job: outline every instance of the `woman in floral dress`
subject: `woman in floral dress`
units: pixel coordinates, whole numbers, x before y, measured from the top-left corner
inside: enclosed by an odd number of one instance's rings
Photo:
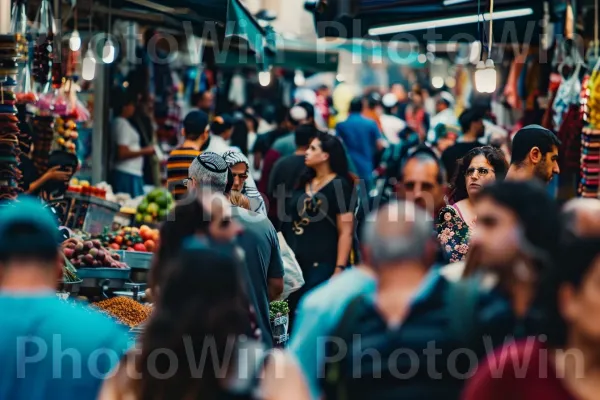
[[[441,210],[436,226],[439,240],[443,248],[449,257],[451,263],[460,262],[466,257],[469,249],[469,240],[477,218],[474,212],[473,202],[483,186],[497,180],[503,180],[508,170],[508,164],[503,153],[496,148],[489,146],[483,146],[469,151],[464,158],[458,160],[458,167],[452,182],[449,200],[450,204]]]

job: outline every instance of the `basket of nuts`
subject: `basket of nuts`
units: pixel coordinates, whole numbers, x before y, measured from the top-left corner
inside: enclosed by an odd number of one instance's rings
[[[131,328],[135,327],[146,321],[149,317],[153,308],[147,305],[143,305],[136,301],[128,297],[119,296],[108,299],[92,304],[101,311],[116,319],[123,324]]]

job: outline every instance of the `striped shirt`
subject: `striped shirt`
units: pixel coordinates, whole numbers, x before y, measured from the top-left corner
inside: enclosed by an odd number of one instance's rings
[[[187,179],[189,175],[188,172],[190,166],[194,159],[202,153],[202,151],[187,147],[173,149],[168,157],[167,166],[167,179],[168,189],[176,200],[179,200],[184,197],[187,192],[187,188],[183,185],[183,180]]]

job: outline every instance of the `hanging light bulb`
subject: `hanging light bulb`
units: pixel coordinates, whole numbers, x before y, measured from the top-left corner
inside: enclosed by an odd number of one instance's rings
[[[69,43],[70,50],[74,52],[80,50],[81,46],[81,38],[78,31],[74,30],[71,34],[70,36]]]
[[[497,81],[497,74],[495,68],[494,63],[492,59],[488,58],[485,64],[485,84],[487,89],[486,93],[492,94],[496,91]]]
[[[82,78],[88,81],[93,80],[95,75],[96,64],[93,53],[91,47],[88,47],[82,66]]]
[[[259,84],[264,87],[270,86],[269,85],[271,81],[271,72],[269,71],[260,71],[258,75]]]
[[[304,85],[306,81],[304,73],[300,70],[296,70],[295,73],[294,80],[294,84],[298,87],[302,86]]]
[[[432,86],[436,89],[440,89],[442,88],[444,84],[444,80],[443,78],[439,76],[436,76],[432,78]]]
[[[486,77],[485,64],[483,61],[479,61],[476,68],[475,77],[475,85],[478,92],[482,93],[486,93],[486,89],[485,79]]]
[[[102,55],[102,61],[106,64],[111,64],[115,59],[115,47],[112,42],[110,38],[108,38],[105,43],[103,48]]]

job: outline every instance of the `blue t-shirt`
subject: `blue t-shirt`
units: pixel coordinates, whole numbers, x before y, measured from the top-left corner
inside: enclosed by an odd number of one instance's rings
[[[78,303],[58,299],[53,292],[36,296],[0,295],[0,360],[2,360],[2,373],[0,377],[0,399],[22,400],[75,399],[96,399],[104,378],[120,360],[130,346],[130,339],[126,330],[99,312]]]
[[[350,157],[353,162],[359,177],[367,182],[371,181],[374,168],[374,160],[377,150],[377,141],[382,138],[381,133],[376,123],[372,120],[368,119],[357,113],[351,113],[347,120],[337,125],[336,130],[337,134],[343,141]]]
[[[317,399],[320,395],[320,389],[318,381],[319,374],[323,367],[323,358],[325,354],[325,343],[323,339],[333,332],[350,301],[361,295],[374,296],[376,291],[376,279],[359,268],[353,268],[327,281],[307,294],[300,303],[297,309],[294,326],[296,327],[291,335],[290,350],[296,357],[308,383],[312,398]]]

